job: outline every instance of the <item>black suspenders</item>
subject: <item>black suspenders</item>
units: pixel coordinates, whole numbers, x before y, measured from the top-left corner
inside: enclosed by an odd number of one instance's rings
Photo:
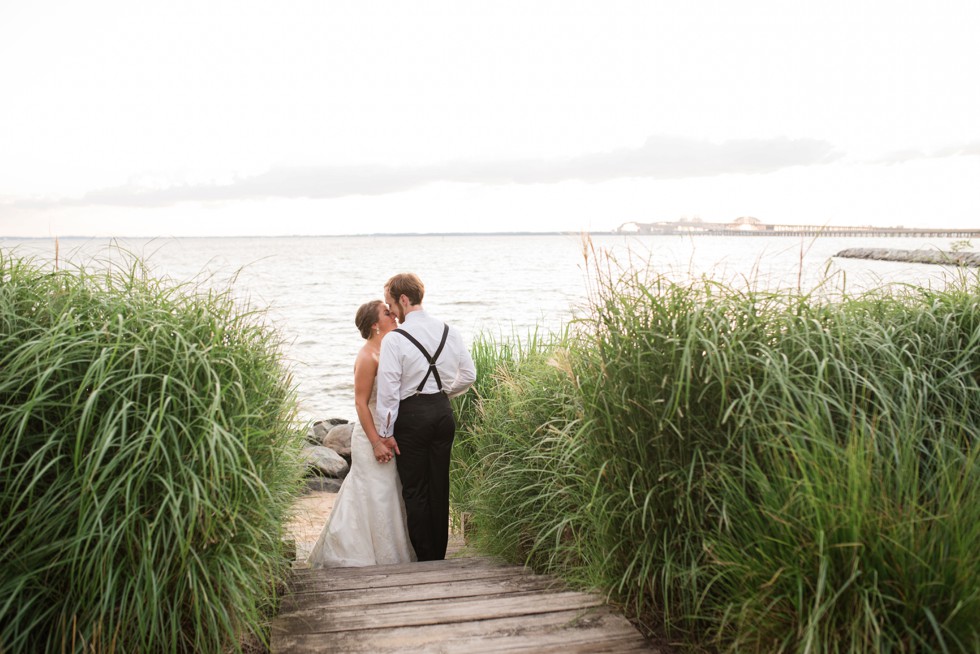
[[[434,377],[440,392],[442,391],[442,383],[436,367],[436,363],[446,343],[448,337],[449,329],[448,325],[444,325],[441,341],[434,355],[430,356],[421,343],[407,332],[400,329],[395,329],[394,332],[401,334],[412,342],[421,352],[427,361],[429,365],[427,372],[416,390],[416,394],[420,394],[430,374]]]

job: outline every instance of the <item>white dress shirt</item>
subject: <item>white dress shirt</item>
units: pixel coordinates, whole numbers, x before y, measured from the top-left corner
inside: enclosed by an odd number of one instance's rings
[[[393,428],[398,415],[400,401],[415,394],[419,385],[429,369],[428,362],[416,345],[403,335],[389,332],[382,341],[377,378],[377,397],[376,410],[380,436],[385,437],[393,436]],[[450,327],[446,343],[436,362],[436,369],[442,382],[442,391],[451,398],[466,391],[476,379],[475,366],[458,330]],[[444,323],[421,309],[407,313],[405,322],[398,328],[410,334],[433,356],[438,348],[444,331]],[[434,374],[430,374],[422,390],[423,395],[440,392]]]

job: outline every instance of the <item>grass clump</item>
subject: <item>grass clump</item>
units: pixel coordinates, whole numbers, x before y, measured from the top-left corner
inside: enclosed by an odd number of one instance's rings
[[[529,350],[496,346],[496,352],[478,352],[479,392],[463,432],[458,456],[469,471],[456,502],[471,511],[477,543],[607,592],[653,630],[690,645],[726,651],[779,652],[972,652],[980,650],[980,330],[980,287],[974,279],[940,290],[906,288],[828,299],[796,292],[739,289],[702,279],[684,284],[627,269],[598,276],[589,313],[568,336]]]
[[[151,277],[137,259],[98,270],[52,271],[40,264],[0,253],[0,559],[0,648],[4,651],[215,651],[238,649],[243,639],[260,637],[286,565],[281,549],[282,526],[301,471],[296,462],[298,443],[291,426],[295,403],[289,375],[282,366],[280,337],[262,321],[262,314],[236,304],[229,291],[204,290]]]
[[[480,538],[480,545],[490,553],[507,556],[519,551],[531,559],[541,559],[541,565],[561,565],[555,552],[576,527],[573,519],[575,507],[585,499],[577,495],[584,486],[581,479],[571,484],[568,478],[575,470],[569,466],[570,438],[577,424],[575,390],[568,381],[558,339],[545,340],[533,333],[526,341],[495,341],[486,337],[477,340],[472,350],[478,373],[475,391],[457,398],[457,422],[465,427],[458,432],[454,450],[454,471],[451,477],[451,498],[455,511],[476,517],[477,535],[493,534],[493,538]],[[560,521],[543,529],[536,520],[539,512],[571,518],[568,522]]]

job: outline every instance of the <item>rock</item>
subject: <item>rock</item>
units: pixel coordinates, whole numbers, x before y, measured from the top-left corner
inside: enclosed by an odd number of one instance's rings
[[[321,445],[328,432],[337,425],[342,425],[348,423],[347,419],[337,418],[333,418],[314,422],[312,427],[307,431],[307,441],[313,445]]]
[[[306,446],[303,449],[307,466],[311,469],[327,477],[342,478],[346,476],[349,470],[349,465],[341,456],[332,449],[321,446]]]
[[[839,252],[834,256],[844,258],[851,258],[944,265],[971,266],[975,267],[980,266],[980,253],[962,252],[951,252],[936,250],[909,250],[878,248],[851,248]]]
[[[323,437],[322,446],[330,448],[342,456],[348,459],[351,455],[351,440],[353,427],[353,423],[348,423],[335,426]]]
[[[342,483],[342,480],[330,477],[313,476],[306,479],[306,491],[321,491],[337,493],[338,492]]]

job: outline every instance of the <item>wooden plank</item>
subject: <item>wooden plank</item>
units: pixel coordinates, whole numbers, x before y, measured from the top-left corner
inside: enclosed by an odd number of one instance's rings
[[[358,578],[338,579],[326,577],[290,583],[289,590],[290,594],[321,593],[335,591],[343,591],[394,588],[410,585],[437,585],[455,582],[490,580],[500,580],[532,576],[520,570],[499,569],[486,571],[477,570],[440,571],[410,575],[383,575]]]
[[[658,651],[636,633],[626,637],[609,636],[600,633],[590,640],[572,640],[574,635],[558,632],[547,637],[536,637],[525,635],[505,635],[498,637],[477,636],[467,639],[448,639],[441,633],[429,638],[425,633],[431,627],[418,627],[419,633],[395,638],[378,639],[356,637],[365,632],[347,632],[338,635],[352,637],[332,641],[329,635],[318,634],[314,635],[307,634],[279,642],[273,641],[272,651],[276,654],[302,653],[316,654],[328,652],[358,653],[369,652],[380,654],[409,652],[474,654],[492,652],[530,652],[537,654],[620,654],[644,652],[648,654]]]
[[[483,568],[487,569],[512,567],[523,568],[523,566],[515,566],[493,557],[467,557],[469,558],[448,559],[440,561],[429,561],[400,564],[357,567],[325,568],[298,568],[291,571],[291,575],[297,578],[321,575],[325,573],[338,577],[356,577],[364,575],[410,573],[431,570]]]
[[[377,604],[369,610],[359,606],[350,608],[335,606],[302,609],[279,615],[272,625],[272,633],[327,633],[363,629],[384,629],[396,627],[451,623],[538,614],[556,611],[584,609],[603,605],[603,601],[595,595],[571,591],[553,592],[533,592],[513,593],[500,596],[450,599],[387,604]]]
[[[382,573],[371,573],[377,568],[362,568],[363,572],[358,575],[338,575],[325,571],[318,575],[305,575],[301,578],[291,577],[288,583],[289,593],[321,592],[332,590],[348,590],[360,588],[380,588],[416,584],[440,584],[458,580],[506,578],[527,574],[525,569],[517,566],[490,568],[472,566],[468,568],[448,568],[407,572],[400,572],[396,574]]]
[[[503,594],[536,590],[565,590],[564,582],[545,576],[512,573],[502,577],[470,579],[437,583],[412,583],[396,586],[346,588],[340,589],[308,590],[287,595],[281,604],[280,615],[286,615],[295,610],[310,609],[332,610],[336,607],[368,606],[387,603],[484,596],[494,596]]]
[[[598,595],[571,591],[560,581],[493,558],[471,558],[400,565],[294,571],[272,630],[272,652],[393,652],[414,651],[437,652],[537,652],[559,654],[594,654],[620,652],[651,652],[652,648],[626,619],[610,609]]]
[[[484,650],[484,652],[526,652],[530,651],[536,654],[630,654],[658,652],[661,650],[654,648],[639,635],[638,640],[632,639],[628,640],[600,641],[589,643],[576,644],[571,647],[561,644],[553,644],[542,646],[533,646],[528,649],[519,646],[512,648],[506,645],[502,648]]]
[[[275,653],[370,652],[395,652],[414,651],[437,652],[505,652],[512,651],[551,652],[558,654],[597,654],[611,652],[649,652],[653,649],[628,622],[605,606],[583,610],[560,611],[533,615],[454,623],[450,625],[433,625],[354,631],[326,634],[275,634],[271,646]]]

